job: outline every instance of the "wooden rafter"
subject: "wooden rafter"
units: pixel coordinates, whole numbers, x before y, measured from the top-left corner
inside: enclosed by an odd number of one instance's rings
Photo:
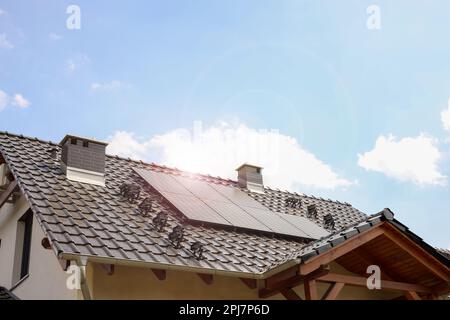
[[[202,281],[208,285],[211,285],[213,282],[213,276],[212,274],[208,274],[198,273],[198,275]]]
[[[326,266],[321,266],[310,274],[306,275],[300,275],[298,274],[289,278],[281,280],[277,283],[272,283],[270,288],[266,287],[259,290],[259,298],[267,298],[276,294],[287,288],[293,288],[299,285],[305,281],[305,280],[309,280],[317,278],[326,274],[330,272],[330,269],[328,265],[324,265]]]
[[[437,294],[437,295],[446,293],[450,292],[450,282],[446,282],[448,283],[441,283],[437,285],[436,285],[431,288],[433,293]]]
[[[449,268],[444,267],[439,261],[415,243],[410,239],[397,230],[393,226],[385,225],[384,224],[383,228],[385,236],[386,236],[402,249],[407,252],[434,274],[446,282],[450,282],[450,272]]]
[[[18,186],[17,184],[17,180],[13,180],[15,181],[10,182],[6,190],[1,193],[0,196],[0,209],[4,204],[9,198],[11,196]]]
[[[166,279],[166,270],[160,269],[156,269],[152,268],[151,270],[156,277],[157,279],[161,281]]]
[[[322,254],[312,258],[305,263],[300,265],[300,274],[304,275],[310,273],[316,269],[320,267],[320,265],[327,264],[353,250],[383,234],[384,231],[380,228],[380,225],[378,225],[360,234],[333,248]]]
[[[405,295],[408,301],[409,300],[422,300],[418,294],[416,292],[412,291],[406,291]]]
[[[287,288],[282,290],[281,289],[281,294],[288,300],[302,300],[300,296],[291,288]]]
[[[359,248],[355,250],[356,255],[367,264],[367,266],[371,265],[375,265],[379,266],[382,279],[389,280],[400,280],[399,276],[393,274],[392,271],[388,271],[386,266],[382,264],[373,257],[368,253],[360,248]]]
[[[280,281],[293,277],[297,276],[299,271],[298,266],[294,266],[290,268],[289,268],[278,273],[266,279],[265,280],[265,287],[268,288],[273,288],[277,286],[280,282]]]
[[[330,285],[330,286],[323,296],[322,299],[323,300],[335,300],[345,285],[345,284],[341,282],[337,282]]]
[[[304,283],[305,296],[305,300],[316,300],[318,299],[317,290],[317,285],[316,280],[312,279],[313,280],[305,280]]]
[[[113,275],[115,270],[115,266],[112,264],[101,264],[101,267],[106,271],[107,275]]]
[[[58,261],[60,265],[63,270],[63,271],[67,271],[68,267],[69,269],[70,264],[70,260],[62,259],[58,259]]]
[[[339,282],[354,286],[360,286],[367,287],[367,278],[363,277],[337,274],[330,273],[328,274],[317,278],[317,281],[328,282],[334,283]],[[385,280],[381,280],[381,289],[394,290],[407,291],[411,291],[427,293],[431,293],[431,289],[427,287],[421,285],[408,283],[391,281]]]
[[[256,289],[257,285],[256,279],[242,278],[239,279],[250,289]]]

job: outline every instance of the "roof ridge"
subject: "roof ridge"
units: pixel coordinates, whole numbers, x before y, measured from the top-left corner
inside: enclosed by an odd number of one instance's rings
[[[236,185],[237,181],[229,178],[225,178],[217,176],[213,176],[210,174],[192,172],[184,170],[174,167],[170,167],[162,164],[158,164],[153,162],[147,162],[142,160],[132,159],[128,157],[123,157],[118,155],[106,154],[106,157],[111,158],[117,159],[125,161],[137,163],[146,166],[151,166],[179,173],[184,173],[188,175],[191,175],[224,182],[231,184],[231,183]],[[294,191],[284,190],[268,186],[264,186],[264,190],[265,189],[275,192],[280,192],[296,196],[299,196],[322,201],[329,202],[341,205],[346,205],[350,207],[354,208],[350,203],[338,201],[339,200],[326,199],[312,195],[308,195],[303,193],[299,193]],[[0,134],[4,134],[8,136],[12,136],[20,138],[32,140],[48,144],[59,147],[61,146],[57,143],[37,138],[38,137],[25,136],[21,134],[17,134],[6,131],[0,130]]]
[[[11,133],[11,132],[0,130],[0,134],[3,134],[7,136],[17,137],[19,138],[32,140],[44,143],[58,146],[60,144],[58,144],[54,142],[53,141],[40,139],[36,137],[26,136],[22,134]]]
[[[167,166],[162,164],[158,164],[153,162],[147,162],[143,160],[132,159],[129,157],[124,157],[117,155],[109,154],[105,154],[106,157],[111,158],[117,159],[130,162],[138,163],[143,165],[157,167],[163,169],[170,170],[175,172],[184,173],[191,175],[205,177],[211,179],[220,180],[229,183],[237,183],[237,181],[232,179],[215,176],[208,174],[192,172],[184,170],[174,167]],[[26,136],[22,134],[11,133],[11,132],[0,130],[0,135],[2,134],[8,136],[31,140],[47,144],[54,146],[60,147],[60,144],[49,140],[40,139],[36,137]]]
[[[280,189],[267,186],[264,186],[264,189],[267,189],[273,192],[276,192],[287,193],[291,195],[303,197],[311,199],[318,200],[326,202],[329,202],[341,205],[346,205],[352,207],[353,207],[350,203],[346,202],[338,201],[340,200],[327,199],[320,197],[315,196],[313,195],[309,195],[304,193],[300,193],[295,191],[284,190],[280,190]]]

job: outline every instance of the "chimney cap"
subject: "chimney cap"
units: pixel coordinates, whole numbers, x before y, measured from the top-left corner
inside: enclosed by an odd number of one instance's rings
[[[69,134],[67,134],[61,141],[59,144],[60,146],[64,145],[67,140],[72,138],[77,139],[84,141],[93,142],[91,143],[100,144],[106,146],[108,145],[108,143],[100,141],[94,139],[88,138],[83,137]]]
[[[250,167],[258,169],[263,169],[263,167],[259,166],[246,163],[243,163],[243,164],[239,166],[236,170],[237,171],[238,171],[244,167]]]

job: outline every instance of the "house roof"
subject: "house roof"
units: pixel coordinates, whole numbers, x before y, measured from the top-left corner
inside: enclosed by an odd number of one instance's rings
[[[70,181],[66,179],[59,165],[60,145],[53,143],[0,131],[0,151],[8,164],[37,219],[58,257],[81,256],[108,259],[116,263],[127,262],[152,264],[156,267],[197,268],[206,273],[245,273],[249,275],[263,275],[278,267],[316,255],[386,219],[386,214],[368,216],[349,204],[265,187],[264,194],[243,190],[272,211],[306,217],[308,205],[314,204],[317,209],[316,223],[324,227],[324,216],[331,214],[335,221],[335,228],[328,237],[315,241],[266,235],[256,232],[239,230],[189,222],[163,198],[154,192],[143,179],[134,172],[133,168],[141,168],[239,188],[236,181],[207,175],[193,174],[159,165],[107,155],[105,172],[106,182],[105,187]],[[138,203],[132,204],[122,198],[119,191],[121,184],[131,182],[141,186],[141,198],[150,197],[154,204],[148,217],[143,217],[137,210]],[[168,239],[168,233],[177,225],[184,225],[185,239],[180,249],[175,249]],[[152,218],[162,211],[168,213],[169,218],[168,227],[162,232],[157,232],[151,224]],[[205,247],[203,259],[197,260],[190,250],[190,244],[199,240]],[[286,207],[285,200],[291,197],[302,198],[301,208]],[[51,149],[58,149],[58,159],[51,158]],[[442,259],[447,259],[433,249]]]

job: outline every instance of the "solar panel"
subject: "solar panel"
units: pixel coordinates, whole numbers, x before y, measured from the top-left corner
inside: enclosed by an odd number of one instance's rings
[[[209,183],[189,178],[177,176],[176,175],[175,180],[177,181],[191,193],[201,199],[215,200],[218,201],[228,202],[227,198],[216,191]]]
[[[216,184],[180,176],[173,175],[142,169],[133,169],[184,215],[191,220],[249,229],[292,236],[317,239],[327,235],[327,231],[308,219],[297,216],[277,213],[271,211],[246,193],[235,187]]]
[[[158,191],[162,191],[180,194],[189,195],[193,195],[188,190],[177,182],[173,176],[159,172],[157,172],[141,169],[135,168],[134,170],[151,185]]]
[[[330,234],[323,228],[306,218],[300,216],[287,214],[283,214],[282,213],[281,218],[287,221],[288,221],[295,226],[300,229],[310,237],[313,238],[318,239],[328,235]]]
[[[238,227],[261,231],[270,232],[274,232],[269,227],[251,215],[245,213],[242,208],[230,202],[225,202],[210,200],[205,200],[206,204],[221,215],[225,217],[233,226]]]
[[[230,225],[230,222],[224,218],[202,201],[194,196],[190,196],[178,194],[163,191],[160,193],[182,213],[189,219],[199,221],[219,224],[226,225]]]
[[[283,234],[301,237],[305,237],[309,238],[307,234],[303,232],[285,220],[281,219],[278,214],[270,211],[266,209],[263,210],[251,207],[242,206],[242,209],[250,215],[259,221],[260,221],[269,227],[274,233]]]
[[[210,183],[211,187],[221,194],[234,203],[238,204],[241,206],[245,206],[268,210],[267,208],[244,192],[239,189],[233,187]]]

